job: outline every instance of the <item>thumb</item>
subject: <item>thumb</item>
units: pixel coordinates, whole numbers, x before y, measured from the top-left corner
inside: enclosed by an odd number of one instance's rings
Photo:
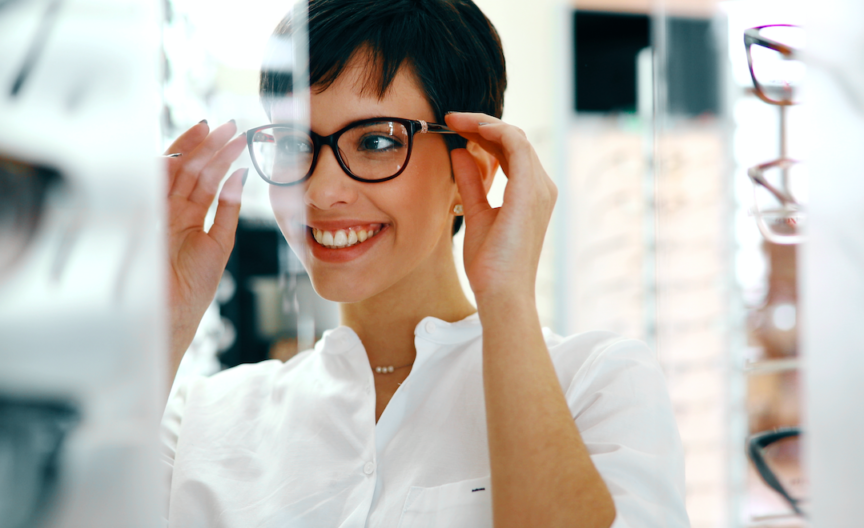
[[[455,180],[463,202],[464,213],[466,217],[473,216],[491,208],[487,198],[480,171],[472,155],[465,149],[454,149],[451,153],[451,162]]]

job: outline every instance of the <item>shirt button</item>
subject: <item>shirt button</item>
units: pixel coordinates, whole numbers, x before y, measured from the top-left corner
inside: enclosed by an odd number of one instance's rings
[[[434,333],[436,330],[436,326],[434,322],[430,321],[425,324],[425,329],[427,333]]]
[[[375,464],[372,462],[368,462],[364,465],[363,470],[366,475],[370,475],[374,472],[375,468]]]

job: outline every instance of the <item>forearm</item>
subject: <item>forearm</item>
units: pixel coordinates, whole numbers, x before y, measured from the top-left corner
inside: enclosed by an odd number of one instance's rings
[[[593,464],[571,416],[544,340],[533,298],[506,296],[492,299],[478,298],[478,308],[483,327],[483,371],[493,496],[493,514],[496,528],[508,526],[576,526],[588,528],[608,528],[614,520],[615,510],[611,495]]]

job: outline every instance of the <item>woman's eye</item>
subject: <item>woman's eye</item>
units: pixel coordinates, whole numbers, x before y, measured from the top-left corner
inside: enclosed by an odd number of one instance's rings
[[[312,145],[306,140],[299,138],[284,138],[279,141],[279,150],[286,155],[300,155],[312,153]]]
[[[362,138],[361,139],[358,146],[358,150],[365,151],[382,151],[393,150],[402,147],[402,143],[392,136],[376,135],[369,135]]]

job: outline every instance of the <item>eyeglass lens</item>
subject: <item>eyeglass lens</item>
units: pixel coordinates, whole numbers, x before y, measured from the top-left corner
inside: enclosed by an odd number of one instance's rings
[[[409,152],[410,133],[403,123],[389,121],[361,123],[343,132],[338,138],[336,154],[351,174],[362,179],[375,181],[389,178],[399,173],[406,163]],[[256,131],[252,139],[252,152],[257,166],[264,176],[272,182],[286,184],[302,181],[309,173],[314,161],[314,144],[310,133],[283,125],[277,125]]]
[[[804,475],[801,462],[802,448],[800,435],[781,439],[770,444],[763,449],[762,454],[766,464],[784,489],[792,498],[802,502],[809,498],[808,482]]]
[[[777,104],[787,104],[800,102],[800,89],[806,73],[806,66],[802,61],[787,56],[773,49],[754,43],[749,48],[751,63],[757,87],[765,97]],[[804,33],[802,29],[797,27],[777,26],[761,28],[759,35],[796,49],[802,48],[804,44]]]
[[[762,184],[754,184],[754,202],[757,219],[772,236],[779,238],[800,236],[806,226],[806,218],[804,207],[807,197],[805,165],[800,162],[790,166],[778,165],[768,168],[762,172],[761,176],[768,185],[788,196],[795,197],[796,203],[786,203]]]

